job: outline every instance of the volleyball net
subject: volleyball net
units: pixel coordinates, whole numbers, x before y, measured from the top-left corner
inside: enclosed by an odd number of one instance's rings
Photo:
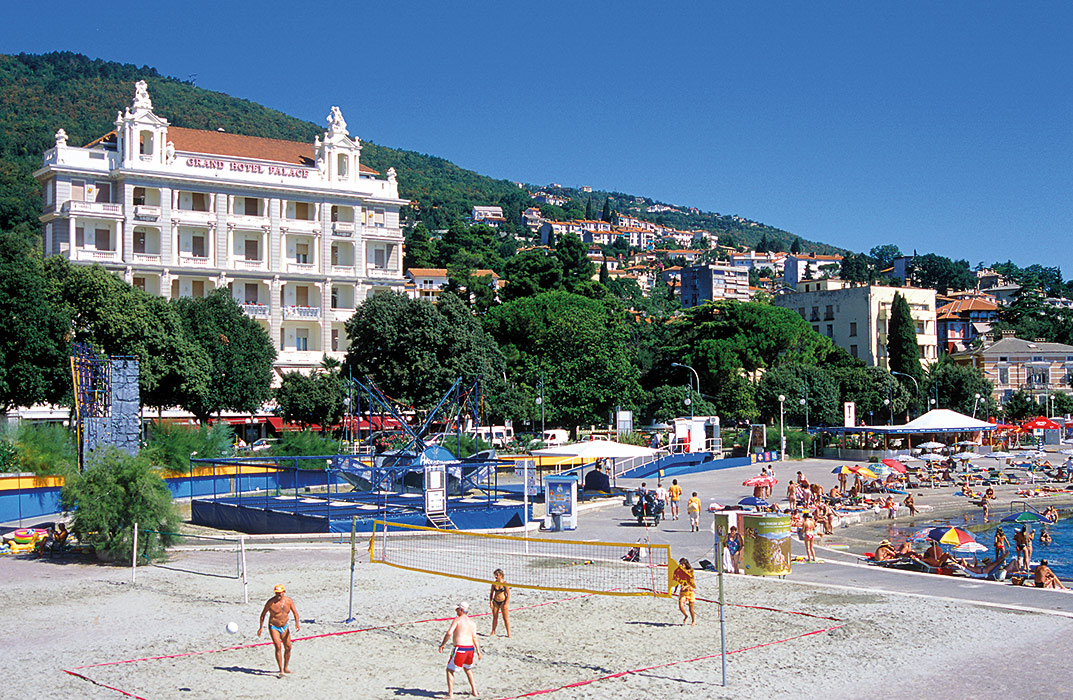
[[[651,595],[665,597],[671,594],[673,561],[669,545],[640,542],[633,543],[595,542],[523,537],[440,529],[376,520],[369,544],[370,561],[402,569],[485,583],[491,581],[494,569],[503,569],[507,584],[514,587],[554,591],[570,591],[603,595]]]
[[[147,529],[135,530],[134,535],[132,570],[132,581],[136,581],[137,567],[150,567],[195,575],[238,580],[242,581],[244,601],[248,602],[248,586],[244,538],[234,538],[161,532]],[[150,543],[158,538],[168,542],[168,548],[163,555],[157,553]]]

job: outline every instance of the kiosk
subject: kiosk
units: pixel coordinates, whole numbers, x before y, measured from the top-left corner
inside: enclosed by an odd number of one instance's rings
[[[545,529],[557,531],[565,529],[572,530],[577,529],[577,502],[578,480],[575,475],[556,475],[545,477]]]

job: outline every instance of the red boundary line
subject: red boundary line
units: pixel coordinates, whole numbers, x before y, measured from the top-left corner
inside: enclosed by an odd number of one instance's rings
[[[66,673],[100,686],[139,700],[147,699],[111,686],[106,685],[74,671],[85,669],[155,660],[164,660],[216,653],[272,645],[271,641],[215,649],[175,654],[105,662],[74,667],[72,670],[62,669]],[[551,689],[500,699],[509,700],[588,684],[598,681],[669,666],[712,658],[721,655],[715,654],[694,659],[682,660],[640,669],[635,669]],[[454,617],[441,617],[424,619],[378,626],[320,634],[293,638],[294,642],[391,628],[405,625],[448,621]],[[805,612],[784,610],[768,607],[737,604],[726,604],[730,606],[805,616],[839,622],[838,618],[817,615]],[[790,638],[733,651],[727,653],[738,653],[819,633],[838,629],[839,625]],[[591,596],[595,594],[584,594],[515,608],[515,610],[532,609]],[[491,612],[473,614],[471,617],[483,617],[491,614]],[[719,603],[710,599],[698,598],[701,602]]]
[[[612,679],[672,666],[720,657],[722,654],[713,654],[695,658],[676,661],[636,669],[632,669],[552,688],[534,691],[518,695],[498,698],[495,700],[513,700],[556,692],[562,690],[580,687],[600,681]],[[734,654],[795,640],[814,635],[829,632],[840,628],[844,625],[839,625],[807,632],[793,637],[760,644],[728,652],[726,654]]]

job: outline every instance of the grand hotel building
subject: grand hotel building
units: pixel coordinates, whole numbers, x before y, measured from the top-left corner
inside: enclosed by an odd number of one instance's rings
[[[246,313],[264,326],[278,351],[277,371],[316,366],[326,353],[341,358],[346,349],[345,323],[358,303],[377,291],[404,288],[399,210],[408,201],[400,199],[393,167],[383,178],[360,162],[361,142],[350,137],[340,111],[332,107],[327,131],[310,144],[175,127],[154,113],[145,82],[140,81],[131,107],[116,116],[115,130],[82,147],[69,146],[62,128],[35,176],[44,188],[43,234],[45,255],[63,255],[77,263],[99,263],[139,288],[166,298],[200,297],[217,288],[227,288]]]

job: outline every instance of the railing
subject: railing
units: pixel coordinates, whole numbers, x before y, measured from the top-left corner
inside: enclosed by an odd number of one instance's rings
[[[68,213],[77,214],[112,215],[118,216],[122,214],[122,205],[113,203],[93,202],[72,200],[63,203],[61,210]]]
[[[613,462],[610,477],[616,478],[630,471],[652,463],[669,455],[670,453],[662,449],[650,455],[643,455],[627,458],[616,458]]]
[[[142,263],[157,264],[161,264],[161,254],[156,254],[133,252],[133,258],[134,262]]]
[[[134,218],[140,220],[157,221],[161,214],[161,209],[159,206],[145,205],[134,205]]]
[[[352,265],[332,265],[331,268],[332,273],[336,275],[351,276],[355,276],[355,267]]]
[[[242,258],[238,258],[234,260],[235,269],[262,270],[265,266],[265,260],[253,260]]]
[[[116,251],[107,251],[96,250],[92,251],[90,256],[92,260],[108,261],[113,261],[118,260],[118,255]]]
[[[292,261],[288,261],[288,272],[297,273],[315,273],[315,265],[311,263],[303,263]]]
[[[241,304],[242,311],[247,315],[254,318],[268,318],[269,314],[269,309],[268,305],[256,303]]]
[[[283,309],[283,315],[284,319],[291,319],[295,318],[304,319],[320,319],[321,315],[321,308],[309,306],[285,306]]]
[[[350,237],[354,233],[355,227],[354,222],[337,221],[332,223],[333,232],[337,235]]]
[[[372,278],[389,278],[400,277],[401,275],[394,270],[385,268],[369,267],[366,272],[366,276]]]
[[[210,266],[210,258],[205,256],[196,256],[184,254],[179,254],[179,263],[181,266],[202,267],[206,267]]]

